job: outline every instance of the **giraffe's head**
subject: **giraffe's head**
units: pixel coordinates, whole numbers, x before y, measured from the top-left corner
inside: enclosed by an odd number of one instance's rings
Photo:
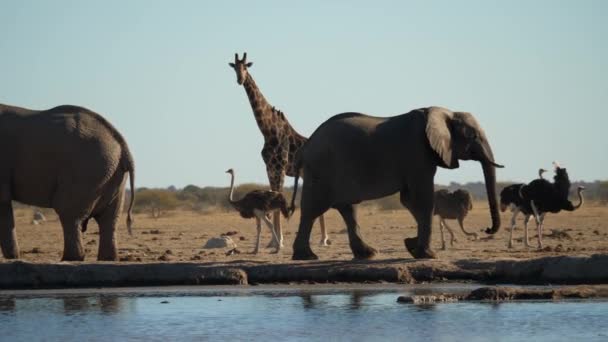
[[[247,53],[245,52],[242,59],[240,60],[239,61],[238,54],[239,53],[235,53],[235,62],[233,63],[229,63],[230,66],[236,71],[237,77],[237,82],[240,86],[241,85],[243,84],[246,78],[248,73],[247,69],[252,66],[252,62],[247,63]]]

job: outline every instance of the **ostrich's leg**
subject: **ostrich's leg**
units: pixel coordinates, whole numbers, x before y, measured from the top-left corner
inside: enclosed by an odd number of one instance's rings
[[[320,215],[319,218],[319,222],[321,229],[321,234],[322,236],[320,241],[320,245],[323,246],[327,246],[331,243],[328,236],[325,225],[324,215]]]
[[[539,243],[538,244],[538,248],[541,249],[542,247],[542,233],[544,225],[544,221],[546,213],[542,213],[541,215],[540,213],[540,223],[538,231],[538,239]]]
[[[281,245],[278,238],[272,223],[266,215],[266,213],[262,212],[256,212],[256,216],[260,217],[265,223],[267,225],[271,232],[273,237],[272,241],[274,241],[277,247],[275,253],[279,252],[281,248]]]
[[[259,216],[256,216],[256,227],[257,231],[256,246],[253,253],[256,254],[258,254],[260,245],[261,229],[261,220]]]
[[[444,235],[444,228],[443,221],[440,217],[439,223],[441,240],[442,247],[441,248],[442,250],[446,250],[446,247]]]
[[[508,248],[513,248],[513,232],[516,225],[516,218],[519,212],[519,208],[515,207],[513,211],[513,215],[511,219],[511,224],[510,233],[509,237]],[[526,229],[526,237],[527,235],[527,227]]]
[[[284,180],[285,176],[285,167],[277,167],[267,164],[267,173],[270,183],[271,190],[281,192],[283,191]],[[266,247],[277,247],[279,250],[283,245],[283,237],[281,221],[280,212],[278,209],[273,211],[273,230],[278,237],[277,241],[273,240]],[[284,152],[275,152],[282,155]]]
[[[465,217],[461,216],[458,218],[458,222],[459,224],[461,229],[466,236],[473,236],[473,239],[477,241],[478,237],[477,233],[473,232],[467,232],[464,228],[464,223],[463,225],[464,218]]]
[[[534,201],[530,201],[531,205],[533,211],[537,226],[537,235],[538,245],[538,249],[542,249],[542,240],[541,236],[542,232],[541,233],[542,226],[542,222]]]
[[[529,245],[528,225],[531,215],[525,215],[524,220],[524,228],[525,232],[524,233],[524,242],[526,247],[531,247],[530,243]]]

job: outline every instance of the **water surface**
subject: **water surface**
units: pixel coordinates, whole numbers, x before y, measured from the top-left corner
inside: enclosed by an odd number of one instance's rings
[[[495,304],[485,303],[457,303],[420,306],[396,303],[398,295],[470,290],[461,285],[421,286],[375,286],[371,288],[363,286],[335,287],[308,287],[292,288],[268,286],[258,287],[152,288],[99,290],[15,291],[0,291],[0,340],[7,341],[29,340],[94,341],[123,340],[150,340],[154,341],[187,340],[247,341],[252,340],[409,341],[574,341],[608,341],[608,303],[601,301],[521,302]]]

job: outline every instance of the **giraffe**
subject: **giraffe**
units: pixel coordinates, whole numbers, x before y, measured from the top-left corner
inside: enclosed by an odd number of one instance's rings
[[[237,83],[245,88],[257,124],[264,138],[264,144],[261,154],[265,164],[271,190],[282,192],[285,176],[294,177],[301,171],[296,169],[294,162],[296,153],[308,139],[301,135],[291,126],[283,112],[270,105],[261,92],[248,70],[254,64],[247,61],[247,53],[245,52],[241,60],[236,53],[234,63],[228,63],[235,70],[237,77]],[[276,233],[280,247],[283,247],[283,237],[279,211],[275,211],[273,219]],[[330,242],[325,227],[324,217],[320,215],[319,220],[322,236],[320,245],[327,246]],[[269,245],[275,248],[275,239]]]

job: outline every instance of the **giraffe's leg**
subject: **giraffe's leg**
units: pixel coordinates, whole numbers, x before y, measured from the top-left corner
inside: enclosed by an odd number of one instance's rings
[[[269,179],[271,190],[281,192],[283,188],[285,175],[285,164],[274,158],[270,160],[276,164],[267,163],[267,172]],[[283,236],[280,215],[280,211],[276,209],[273,213],[273,221],[274,229],[275,233],[278,238],[277,241],[273,240],[270,243],[267,247],[274,247],[278,249],[283,248]]]
[[[510,235],[509,236],[508,248],[513,248],[513,232],[515,228],[516,224],[516,218],[518,214],[520,209],[517,207],[516,206],[513,210],[513,215],[511,219]],[[526,236],[527,234],[527,227],[526,229]]]
[[[256,228],[257,232],[256,243],[255,250],[254,248],[253,254],[258,254],[259,252],[260,243],[261,231],[261,218],[258,216],[256,216]]]
[[[264,212],[260,211],[256,211],[256,216],[263,220],[270,230],[272,234],[273,238],[273,241],[278,241],[278,238],[276,234],[272,223],[268,218]],[[280,250],[280,244],[278,244],[278,246],[275,252],[277,254]]]
[[[322,236],[320,242],[320,246],[327,246],[332,243],[331,242],[329,239],[326,228],[325,223],[324,216],[323,214],[319,216],[319,222],[321,229],[321,234]]]

